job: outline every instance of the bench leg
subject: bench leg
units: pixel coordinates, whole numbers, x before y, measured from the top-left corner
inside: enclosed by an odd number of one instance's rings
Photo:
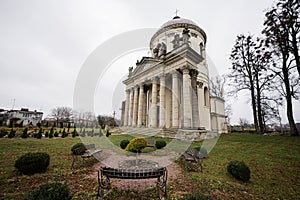
[[[159,199],[162,199],[167,198],[167,177],[168,173],[167,175],[167,170],[166,170],[163,175],[164,176],[160,176],[157,180],[156,188],[158,195]],[[164,195],[160,195],[161,192]]]
[[[102,194],[102,190],[110,188],[111,184],[110,186],[110,179],[107,177],[102,175],[101,171],[99,169],[98,174],[98,187],[97,198],[96,198],[97,200],[101,198]],[[103,193],[104,195],[104,192]]]

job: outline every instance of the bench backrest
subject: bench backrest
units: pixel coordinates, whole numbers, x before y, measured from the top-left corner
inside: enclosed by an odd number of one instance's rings
[[[73,154],[76,155],[83,155],[81,154],[85,153],[86,149],[87,150],[85,146],[81,146],[73,150]]]
[[[95,149],[95,144],[87,144],[89,145],[85,145],[85,147],[88,151],[90,149]]]
[[[197,158],[198,159],[202,158],[203,157],[199,151],[190,147],[189,147],[186,152],[188,152],[186,153],[192,156]]]
[[[161,168],[149,169],[118,169],[106,167],[104,167],[100,169],[101,175],[105,176],[109,178],[131,179],[141,179],[156,178],[160,177],[164,175],[166,171],[166,169],[165,167]]]

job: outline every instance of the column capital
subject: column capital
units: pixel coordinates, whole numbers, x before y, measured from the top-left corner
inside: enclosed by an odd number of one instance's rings
[[[154,77],[151,79],[152,83],[158,83],[158,77]]]
[[[184,75],[185,74],[189,74],[190,70],[190,67],[187,65],[186,65],[181,68],[181,69]]]
[[[179,72],[176,70],[173,71],[169,73],[173,76],[171,77],[178,77],[179,76]]]
[[[160,75],[159,76],[160,80],[162,78],[166,78],[166,74],[162,74]]]

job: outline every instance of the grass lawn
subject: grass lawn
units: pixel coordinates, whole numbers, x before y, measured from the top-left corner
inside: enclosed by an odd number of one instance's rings
[[[185,179],[176,181],[168,184],[168,195],[169,199],[174,199],[185,194],[199,191],[200,192],[211,196],[215,199],[299,199],[300,193],[300,137],[278,136],[264,136],[248,134],[228,134],[221,136],[213,150],[210,153],[208,158],[203,161],[204,168],[203,172],[186,172]],[[97,161],[90,159],[88,165],[75,170],[70,169],[72,159],[70,149],[76,142],[81,142],[78,137],[74,138],[69,137],[65,138],[40,139],[30,138],[25,139],[17,138],[10,139],[6,138],[0,138],[0,146],[2,151],[0,153],[0,199],[25,199],[27,192],[38,185],[52,181],[58,181],[67,183],[73,195],[73,199],[95,199],[97,191],[97,181],[89,178],[85,175],[92,171],[92,165]],[[19,175],[14,168],[14,163],[17,158],[25,153],[39,151],[48,152],[51,158],[49,167],[46,173],[31,175],[33,176]],[[251,171],[251,178],[249,183],[243,183],[236,180],[227,174],[226,169],[226,164],[232,160],[240,160],[245,162],[249,167]],[[104,137],[86,137],[82,139],[89,143],[95,143],[97,147],[104,148],[117,148],[121,140],[126,139],[130,139],[134,136],[124,135],[113,136],[113,135],[108,138]],[[154,191],[133,192],[113,190],[110,199],[151,199],[151,196],[155,196]],[[202,143],[193,143],[192,146],[198,146]],[[148,138],[153,140],[162,138]],[[165,142],[171,142],[167,138]]]

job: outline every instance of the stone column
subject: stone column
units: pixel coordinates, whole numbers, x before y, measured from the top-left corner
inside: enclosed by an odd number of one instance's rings
[[[129,111],[129,107],[130,103],[129,105],[130,97],[130,90],[126,90],[126,98],[125,107],[124,122],[124,126],[128,126]]]
[[[143,120],[143,108],[144,104],[143,106],[144,102],[144,88],[143,84],[140,85],[139,96],[138,111],[137,122],[137,126],[140,127],[142,126]]]
[[[160,107],[159,114],[160,118],[159,123],[160,128],[166,127],[165,126],[165,120],[166,122],[165,117],[165,86],[166,84],[165,77],[166,79],[165,75],[162,75],[160,78]]]
[[[134,98],[133,103],[134,101],[133,106],[133,113],[132,126],[134,126],[134,128],[137,124],[137,119],[138,103],[138,87],[137,85],[134,89]]]
[[[172,126],[172,91],[169,89],[165,91],[166,95],[165,101],[166,115],[166,128],[171,128]],[[171,87],[172,86],[168,87],[171,88]]]
[[[157,79],[155,78],[153,79],[152,88],[152,100],[151,111],[152,109],[151,116],[151,127],[157,127]]]
[[[197,85],[197,78],[198,72],[196,70],[192,70],[191,74],[191,78],[192,96],[192,117],[193,121],[192,126],[194,128],[198,128],[199,126],[199,115],[198,102]]]
[[[129,105],[128,122],[128,126],[132,126],[133,109],[133,89],[130,89]]]
[[[188,67],[184,67],[183,69],[182,67],[183,77],[183,122],[183,127],[186,128],[191,128],[191,118],[192,114],[191,97],[190,92],[191,82],[189,73],[189,69]]]
[[[143,118],[142,122],[146,128],[147,124],[148,126],[146,119],[147,121],[147,90],[146,92],[144,87],[144,93],[143,97],[144,95],[143,104]]]
[[[178,72],[176,71],[172,73],[172,127],[174,128],[178,128],[179,126],[179,97],[180,99],[179,92],[179,81]]]

